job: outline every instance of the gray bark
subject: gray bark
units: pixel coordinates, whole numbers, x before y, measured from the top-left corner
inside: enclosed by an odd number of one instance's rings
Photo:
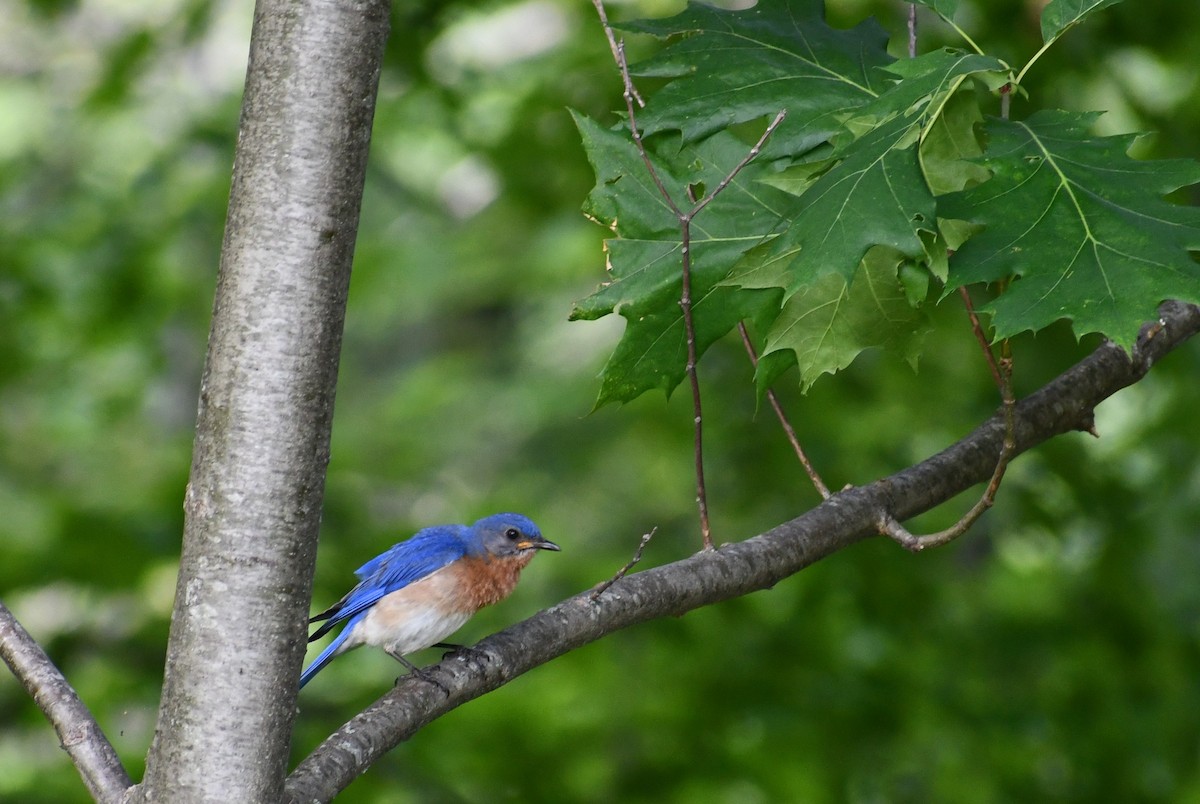
[[[89,792],[96,801],[106,803],[120,801],[132,783],[115,751],[92,714],[42,648],[25,630],[5,605],[0,602],[0,657],[9,667],[55,728],[62,748],[68,753]]]
[[[360,2],[261,0],[257,2],[228,216],[206,364],[201,389],[191,475],[185,501],[186,523],[161,704],[144,782],[135,795],[148,801],[186,802],[276,801],[282,793],[295,707],[296,680],[304,652],[308,605],[323,492],[343,321],[381,59],[388,28],[389,4],[383,0]]]

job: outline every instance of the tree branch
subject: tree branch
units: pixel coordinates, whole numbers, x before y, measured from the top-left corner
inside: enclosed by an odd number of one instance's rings
[[[678,616],[696,608],[768,588],[833,553],[875,535],[883,511],[900,521],[932,509],[992,475],[1006,428],[1002,411],[943,451],[914,466],[866,486],[843,490],[803,515],[755,537],[622,578],[596,599],[587,590],[482,641],[467,655],[452,656],[426,670],[448,693],[420,680],[406,679],[338,730],[297,767],[287,781],[285,801],[329,801],[382,755],[441,715],[560,655],[631,625],[666,616]],[[1143,377],[1157,360],[1200,331],[1200,307],[1168,301],[1160,309],[1160,319],[1144,328],[1132,356],[1109,342],[1016,406],[1013,419],[1017,455],[1059,434],[1089,427],[1096,404]]]
[[[21,625],[9,609],[0,602],[0,655],[56,730],[62,748],[67,752],[91,795],[98,802],[118,802],[132,783],[113,747],[90,711],[41,647]]]

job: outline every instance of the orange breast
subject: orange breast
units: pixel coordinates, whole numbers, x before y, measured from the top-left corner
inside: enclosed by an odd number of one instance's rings
[[[516,586],[521,571],[533,558],[533,550],[514,557],[484,559],[477,557],[468,557],[461,559],[446,569],[455,576],[456,604],[473,611],[506,598]]]

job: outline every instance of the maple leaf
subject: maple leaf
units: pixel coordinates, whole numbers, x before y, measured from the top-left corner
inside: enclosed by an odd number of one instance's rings
[[[1093,12],[1116,4],[1119,0],[1050,0],[1042,11],[1041,22],[1041,30],[1044,43],[1049,44]]]
[[[1197,248],[1200,212],[1167,204],[1161,196],[1200,178],[1193,162],[1135,163],[1125,153],[1132,138],[1089,138],[1085,130],[1092,117],[1053,112],[1022,123],[982,122],[974,86],[1015,87],[1045,47],[1017,75],[999,58],[947,48],[899,62],[887,55],[883,34],[872,21],[843,32],[828,27],[818,0],[762,0],[752,9],[731,13],[695,3],[675,17],[623,26],[670,40],[659,54],[633,68],[634,74],[665,79],[636,118],[662,187],[655,186],[624,123],[609,131],[579,117],[580,129],[598,180],[584,208],[616,235],[606,245],[611,280],[576,306],[571,318],[595,318],[615,312],[626,318],[626,331],[604,371],[598,403],[628,400],[654,387],[670,392],[685,376],[687,347],[680,304],[683,249],[676,207],[686,210],[746,155],[749,145],[727,130],[785,109],[788,115],[761,152],[691,224],[691,266],[696,343],[699,354],[743,320],[751,320],[763,351],[756,377],[759,389],[795,364],[806,389],[819,375],[843,368],[865,349],[882,348],[915,363],[927,327],[923,307],[932,288],[1017,278],[989,307],[998,337],[1071,317],[1078,332],[1101,331],[1125,345],[1162,298],[1200,298],[1200,280],[1190,250]],[[1045,46],[1113,0],[1049,0],[1042,18]],[[916,0],[948,18],[958,10],[957,0]],[[991,143],[981,151],[981,132],[986,128]]]
[[[1169,204],[1162,197],[1178,188],[1200,182],[1200,163],[1190,160],[1135,161],[1126,154],[1136,135],[1096,138],[1088,132],[1097,115],[1044,110],[1023,121],[988,120],[985,127],[988,143],[981,162],[994,176],[984,184],[939,198],[939,214],[986,227],[964,243],[951,260],[947,291],[968,284],[1020,277],[983,309],[991,311],[997,339],[1026,330],[1039,330],[1060,319],[1071,319],[1077,336],[1099,331],[1128,350],[1143,322],[1154,317],[1157,305],[1166,299],[1200,302],[1200,267],[1189,252],[1200,249],[1200,209]]]
[[[897,273],[905,257],[894,250],[882,247],[870,250],[849,281],[839,274],[826,274],[804,283],[785,303],[766,334],[766,344],[756,377],[756,385],[761,396],[784,369],[794,364],[799,368],[802,389],[807,390],[822,374],[835,372],[847,366],[865,349],[876,348],[903,357],[915,368],[925,336],[930,328],[926,314],[913,306]],[[791,360],[772,359],[781,352],[789,352]]]
[[[874,99],[886,86],[885,76],[875,69],[895,61],[886,51],[887,34],[871,19],[850,30],[833,29],[824,20],[821,0],[761,0],[752,9],[731,12],[692,2],[683,13],[666,19],[634,22],[620,27],[665,38],[685,34],[651,58],[632,67],[637,76],[674,78],[651,98],[638,119],[646,134],[672,129],[681,131],[686,142],[696,140],[729,126],[787,110],[789,115],[764,147],[764,158],[805,152],[838,131],[843,114]]]
[[[685,376],[686,335],[679,301],[682,283],[682,242],[679,222],[652,180],[641,157],[625,130],[607,130],[578,113],[575,118],[598,180],[585,205],[585,211],[619,236],[606,241],[609,281],[590,296],[576,303],[571,319],[592,320],[614,312],[626,318],[626,331],[603,371],[597,406],[613,401],[627,401],[655,387],[670,393]],[[692,221],[690,251],[693,307],[698,355],[744,319],[755,315],[772,294],[735,288],[721,284],[743,253],[768,237],[796,204],[794,197],[755,181],[767,169],[752,162]],[[650,159],[665,187],[685,210],[692,206],[687,188],[715,187],[746,154],[749,147],[728,133],[720,133],[693,145],[681,146],[678,140],[661,143]]]
[[[1003,71],[1003,64],[989,57],[943,49],[888,68],[895,76],[890,89],[846,120],[847,132],[860,128],[867,132],[856,138],[846,136],[826,162],[829,166],[819,177],[805,185],[800,197],[803,208],[790,227],[766,249],[754,253],[760,262],[753,272],[759,274],[753,286],[779,285],[789,295],[823,273],[839,273],[846,282],[855,274],[864,255],[875,246],[887,246],[916,261],[926,257],[927,243],[921,233],[936,233],[936,203],[919,165],[918,141],[925,128],[938,119],[947,99],[972,75]]]

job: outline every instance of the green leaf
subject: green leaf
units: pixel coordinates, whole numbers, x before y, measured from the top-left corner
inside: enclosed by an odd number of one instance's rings
[[[810,151],[805,155],[806,161],[799,162],[772,174],[764,176],[760,181],[795,196],[801,196],[836,160],[828,158],[833,146],[826,145]],[[811,161],[807,161],[809,157],[813,157]]]
[[[790,294],[813,277],[836,272],[846,281],[857,269],[857,265],[872,246],[884,244],[914,258],[924,253],[917,230],[934,226],[935,203],[923,181],[917,164],[915,140],[904,146],[914,129],[907,118],[895,118],[859,139],[842,151],[843,159],[819,178],[801,197],[807,207],[783,236],[775,240],[764,267],[774,266],[779,272],[776,282]]]
[[[1080,22],[1091,13],[1116,4],[1121,0],[1050,0],[1042,11],[1041,28],[1043,40],[1047,44],[1063,34],[1066,30]]]
[[[745,287],[778,285],[789,294],[825,273],[838,273],[848,282],[869,249],[883,245],[917,261],[927,255],[921,232],[935,233],[935,201],[918,165],[917,144],[924,126],[936,119],[946,101],[968,76],[1004,68],[996,59],[944,49],[893,66],[888,71],[902,75],[883,96],[861,108],[846,125],[867,132],[856,139],[845,138],[834,151],[831,166],[805,189],[800,198],[805,208],[790,227],[766,249],[755,251],[754,264],[743,266],[738,283]]]
[[[684,378],[687,359],[686,333],[680,308],[676,305],[675,310],[638,316],[621,311],[626,320],[626,331],[602,371],[601,388],[595,404],[596,409],[611,402],[628,402],[650,390],[662,390],[668,397]],[[757,316],[764,305],[778,305],[778,292],[740,290],[715,284],[712,272],[703,272],[693,278],[693,310],[698,356],[742,321]]]
[[[982,153],[977,134],[977,127],[984,121],[976,98],[970,93],[957,93],[945,105],[941,113],[927,130],[919,150],[919,155],[922,172],[931,191],[935,196],[962,190],[987,180],[991,173],[976,161]]]
[[[1200,209],[1169,204],[1161,198],[1178,188],[1200,182],[1200,164],[1190,160],[1134,161],[1126,154],[1135,136],[1089,137],[1089,129],[1097,115],[1046,110],[1021,123],[992,119],[985,124],[989,142],[981,163],[992,171],[993,178],[980,186],[939,198],[939,215],[985,225],[985,230],[966,241],[951,260],[948,291],[967,284],[1021,277],[985,308],[993,313],[996,337],[1003,338],[1024,330],[1037,331],[1060,319],[1071,319],[1077,336],[1097,331],[1129,349],[1141,324],[1154,316],[1157,304],[1166,299],[1200,302],[1200,269],[1189,252],[1200,248]]]
[[[766,156],[803,153],[839,130],[839,116],[877,97],[887,84],[876,68],[894,62],[886,51],[887,35],[872,19],[850,30],[834,30],[823,20],[823,3],[818,0],[762,0],[750,10],[728,12],[694,2],[683,12],[668,19],[635,22],[622,27],[666,38],[682,33],[688,34],[632,69],[637,76],[674,78],[651,98],[637,120],[647,134],[672,129],[681,131],[685,141],[694,141],[729,126],[787,110],[789,114],[763,150]]]
[[[930,328],[924,313],[911,305],[897,271],[905,258],[892,249],[877,248],[870,251],[849,282],[840,274],[827,274],[805,283],[788,299],[768,333],[756,379],[760,395],[793,360],[767,359],[779,352],[789,352],[799,370],[803,389],[807,390],[819,376],[845,368],[865,349],[881,348],[886,352],[903,357],[915,368],[923,340]]]
[[[916,308],[925,302],[929,294],[931,270],[905,259],[900,265],[898,271],[898,278],[904,291],[906,299],[911,307]]]
[[[611,401],[628,401],[648,390],[659,388],[669,394],[685,376],[686,338],[679,301],[682,288],[682,242],[679,222],[650,178],[642,158],[624,130],[607,130],[580,114],[575,117],[598,180],[585,205],[585,211],[619,236],[606,242],[610,281],[575,306],[570,318],[592,320],[614,312],[626,317],[626,331],[604,370],[597,407]],[[690,251],[693,307],[698,355],[742,320],[757,314],[762,304],[778,304],[778,292],[750,291],[720,284],[743,254],[769,236],[783,218],[792,215],[798,202],[792,196],[756,181],[767,168],[752,162],[692,221]],[[664,142],[650,158],[666,188],[684,209],[692,207],[685,193],[688,186],[716,187],[746,154],[750,147],[726,132],[690,146]]]

